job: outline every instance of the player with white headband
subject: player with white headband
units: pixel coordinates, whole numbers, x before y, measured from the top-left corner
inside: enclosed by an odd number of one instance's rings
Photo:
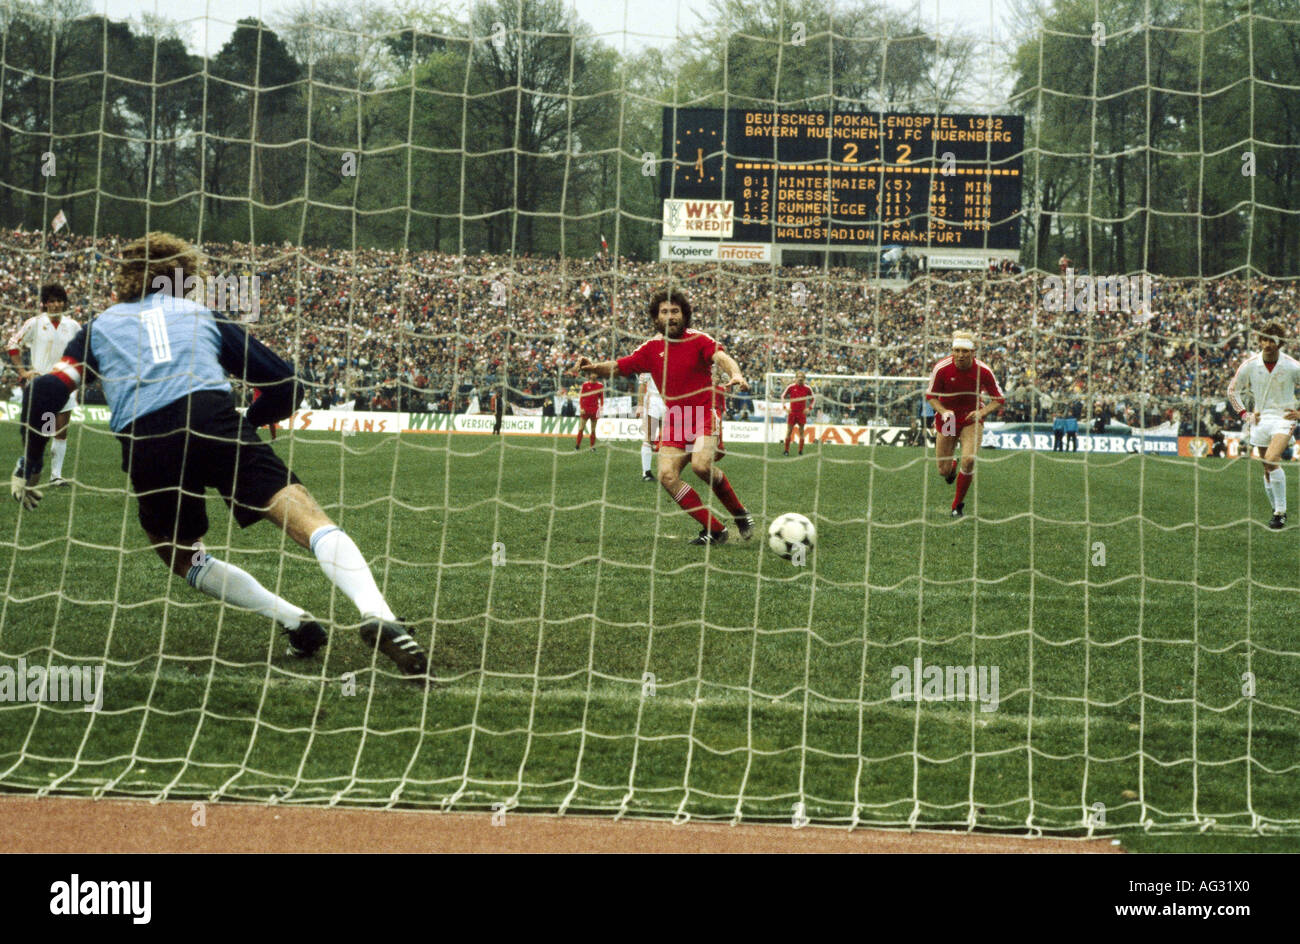
[[[939,472],[950,485],[956,479],[956,489],[950,512],[952,518],[961,518],[964,512],[964,500],[972,480],[985,417],[1004,406],[1005,396],[990,368],[974,356],[975,344],[972,332],[959,330],[952,334],[952,353],[938,362],[932,371],[925,399],[935,411],[936,451]],[[961,447],[960,472],[953,457],[957,444]],[[981,395],[987,395],[989,402],[981,406]]]

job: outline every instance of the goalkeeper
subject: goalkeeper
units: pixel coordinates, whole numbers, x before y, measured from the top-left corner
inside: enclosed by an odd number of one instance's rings
[[[117,302],[79,329],[52,372],[34,380],[22,407],[25,448],[11,480],[11,495],[28,510],[34,510],[42,497],[37,485],[47,439],[43,417],[55,413],[91,371],[101,379],[110,410],[110,426],[122,445],[122,465],[137,496],[139,520],[151,543],[169,569],[204,594],[273,619],[287,632],[291,654],[311,656],[328,640],[324,628],[305,611],[272,593],[250,574],[203,551],[200,542],[208,527],[204,491],[212,487],[224,498],[241,528],[265,518],[315,555],[326,575],[360,610],[362,640],[391,658],[405,675],[426,675],[427,656],[388,606],[355,542],[330,520],[305,488],[256,430],[289,417],[301,394],[291,366],[235,323],[182,296],[187,279],[203,280],[199,251],[171,234],[155,231],[123,247],[115,278]],[[236,411],[227,374],[259,387],[263,392],[242,418]]]

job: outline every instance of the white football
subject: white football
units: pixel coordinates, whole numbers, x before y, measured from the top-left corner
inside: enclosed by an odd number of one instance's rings
[[[811,520],[799,513],[787,513],[781,515],[771,522],[768,531],[768,543],[773,552],[787,560],[794,558],[802,545],[804,555],[814,547],[816,540],[816,528]]]

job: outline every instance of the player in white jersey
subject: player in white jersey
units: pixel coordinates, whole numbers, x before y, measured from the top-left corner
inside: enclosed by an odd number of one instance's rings
[[[62,314],[67,309],[67,295],[63,287],[55,282],[41,286],[40,301],[43,313],[28,319],[9,337],[7,347],[10,360],[17,369],[24,386],[37,377],[51,372],[59,362],[68,343],[75,337],[81,326],[77,321]],[[63,486],[69,483],[61,474],[66,455],[68,426],[72,411],[76,405],[76,393],[71,391],[55,420],[55,432],[53,441],[50,485]],[[30,350],[31,369],[23,367],[21,350],[25,347]]]
[[[1229,401],[1242,419],[1254,422],[1248,440],[1252,453],[1256,448],[1262,452],[1265,487],[1274,511],[1269,527],[1276,530],[1284,528],[1287,518],[1285,471],[1281,466],[1282,455],[1290,442],[1295,421],[1300,420],[1296,391],[1300,383],[1300,362],[1279,351],[1286,338],[1285,329],[1279,324],[1270,322],[1257,330],[1261,351],[1247,358],[1238,368],[1228,388]],[[1254,411],[1247,411],[1242,399],[1243,394],[1249,394]]]
[[[640,384],[638,413],[643,416],[644,439],[641,445],[642,481],[653,482],[657,480],[651,472],[652,456],[660,435],[660,429],[665,412],[665,404],[652,376],[648,372],[638,376]]]

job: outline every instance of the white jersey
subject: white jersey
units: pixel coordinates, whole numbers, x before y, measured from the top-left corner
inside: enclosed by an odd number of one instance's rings
[[[31,367],[39,374],[48,374],[63,356],[64,349],[80,330],[81,324],[66,315],[61,316],[58,326],[54,325],[48,315],[43,313],[27,320],[10,336],[7,347],[11,353],[27,346],[31,352]]]
[[[1252,412],[1257,412],[1264,416],[1281,417],[1284,412],[1297,409],[1296,387],[1300,384],[1300,362],[1284,353],[1279,352],[1278,360],[1271,370],[1263,363],[1262,354],[1257,353],[1248,358],[1240,365],[1228,387],[1228,398],[1234,410],[1239,414],[1247,410],[1241,397],[1248,392],[1252,400]]]
[[[654,380],[650,373],[642,373],[638,378],[640,382],[646,385],[646,409],[652,417],[661,417],[665,411],[665,404]]]

